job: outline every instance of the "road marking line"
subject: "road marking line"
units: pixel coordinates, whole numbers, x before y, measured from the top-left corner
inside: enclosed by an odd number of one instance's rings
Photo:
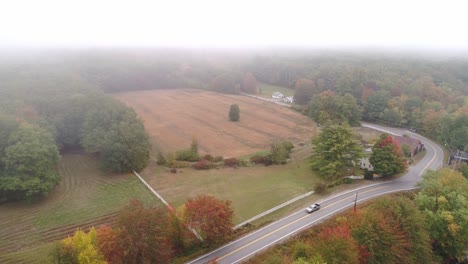
[[[250,246],[250,245],[255,243],[262,239],[275,233],[297,222],[311,215],[306,215],[302,217],[279,228],[274,230],[267,234],[266,234],[259,238],[233,251],[217,259],[220,260],[241,250],[246,247]]]
[[[251,242],[230,252],[223,256],[218,258],[218,260],[220,260],[237,252],[267,237],[293,224],[306,218],[307,217],[312,216],[312,214],[308,214],[291,222],[279,228],[274,230]],[[338,201],[324,207],[322,208],[324,209],[328,207],[332,206],[335,204],[351,198],[356,197],[353,195],[345,198],[341,199]],[[376,188],[362,192],[360,193],[364,193],[381,189],[387,187],[385,186],[383,187]]]
[[[437,156],[437,152],[435,148],[431,145],[429,145],[432,149],[434,152],[434,156],[432,158],[427,164],[424,168],[418,175],[419,178],[423,173],[434,160]]]
[[[221,247],[203,255],[185,264],[191,264],[200,260],[201,259],[205,258],[209,255],[219,251],[227,247],[240,241],[248,238],[282,221],[284,221],[289,218],[300,213],[303,213],[303,210],[300,210],[274,222],[267,225],[244,236]],[[324,199],[319,202],[320,204],[325,202],[347,194],[350,193],[354,193],[359,190],[375,186],[387,184],[392,183],[390,182],[384,182],[382,183],[378,183],[372,184],[365,186],[363,186],[353,190],[347,191],[343,193],[327,198]]]
[[[289,233],[281,237],[266,245],[243,257],[232,263],[233,264],[239,263],[241,261],[249,257],[266,248],[267,248],[281,240],[301,230],[306,228],[311,225],[342,210],[343,210],[351,205],[346,205],[320,218],[292,231]],[[389,193],[416,189],[414,188],[411,188],[407,189],[401,189],[389,191],[377,194],[361,200],[361,202],[367,200],[376,196],[383,195]]]

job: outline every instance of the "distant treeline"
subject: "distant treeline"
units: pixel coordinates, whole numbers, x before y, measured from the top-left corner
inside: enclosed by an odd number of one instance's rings
[[[0,175],[0,199],[12,190],[27,189],[38,182],[25,184],[29,171],[14,171],[27,161],[26,157],[19,157],[13,162],[14,153],[20,153],[11,147],[22,142],[21,137],[37,137],[41,145],[55,145],[48,149],[52,161],[45,171],[53,172],[57,158],[54,153],[70,148],[80,148],[90,152],[99,154],[104,168],[119,172],[142,169],[148,160],[149,146],[148,139],[142,123],[131,109],[109,97],[106,93],[137,90],[187,88],[205,89],[228,93],[257,93],[257,81],[295,89],[295,108],[310,116],[320,124],[328,122],[358,124],[362,120],[412,128],[435,139],[453,149],[468,149],[468,60],[376,55],[269,52],[256,53],[165,50],[96,50],[29,51],[1,54],[0,69]],[[40,176],[44,179],[58,177]]]

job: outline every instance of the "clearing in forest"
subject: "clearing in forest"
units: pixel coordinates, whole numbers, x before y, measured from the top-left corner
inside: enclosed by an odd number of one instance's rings
[[[226,157],[237,157],[268,149],[271,143],[280,139],[288,140],[294,143],[307,143],[316,133],[316,126],[309,118],[286,107],[244,96],[223,94],[208,91],[188,89],[178,89],[174,90],[155,90],[126,92],[114,94],[114,97],[132,107],[143,120],[147,131],[151,138],[156,150],[166,153],[188,148],[194,136],[198,141],[200,154],[208,153],[214,156],[220,155]],[[240,108],[240,119],[237,123],[229,121],[228,112],[231,104],[238,104]]]

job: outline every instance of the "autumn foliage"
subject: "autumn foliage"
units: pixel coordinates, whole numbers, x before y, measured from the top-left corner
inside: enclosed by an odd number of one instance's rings
[[[398,143],[395,139],[389,135],[383,134],[377,142],[373,145],[370,161],[373,166],[375,172],[384,176],[391,176],[399,173],[405,170],[407,166],[407,164],[402,152],[401,148]]]
[[[295,264],[318,263],[353,263],[357,264],[372,263],[433,263],[433,256],[428,232],[424,224],[423,215],[412,201],[402,195],[394,195],[380,198],[355,212],[351,210],[318,226],[305,231],[295,239],[280,246],[273,248],[246,262],[250,264],[265,263],[291,263]],[[278,262],[268,262],[274,260]]]
[[[195,229],[203,239],[206,245],[214,244],[222,242],[229,238],[233,231],[234,226],[232,220],[234,212],[231,206],[231,201],[221,201],[212,196],[205,195],[201,195],[193,199],[188,200],[186,204],[185,217],[185,224],[190,227]]]

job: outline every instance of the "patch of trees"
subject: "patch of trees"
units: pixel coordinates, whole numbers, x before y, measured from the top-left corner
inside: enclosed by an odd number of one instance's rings
[[[400,146],[398,142],[394,140],[391,136],[386,134],[382,134],[379,139],[374,145],[372,149],[372,153],[369,160],[373,167],[373,171],[383,176],[391,176],[402,172],[407,168],[407,163]]]
[[[459,263],[463,260],[468,240],[467,234],[468,230],[467,208],[468,180],[459,173],[448,169],[443,169],[436,171],[430,172],[425,175],[420,185],[421,189],[416,193],[403,193],[388,195],[374,200],[358,207],[356,211],[350,210],[339,215],[318,226],[309,229],[281,245],[271,249],[245,262],[249,264],[266,263],[289,263],[296,264],[321,263]]]
[[[324,120],[329,118],[334,122],[340,122],[344,119],[352,125],[357,124],[361,117],[357,114],[349,121],[349,111],[343,116],[339,107],[348,107],[343,101],[338,108],[326,108],[322,92],[331,91],[336,97],[329,96],[327,101],[340,101],[338,97],[348,95],[354,98],[345,102],[356,102],[358,111],[350,111],[355,113],[362,112],[362,120],[381,123],[393,126],[398,126],[415,129],[419,132],[435,139],[453,149],[466,149],[468,144],[468,138],[466,126],[454,120],[466,120],[468,105],[468,74],[466,73],[467,63],[462,60],[419,58],[409,56],[403,57],[396,55],[391,56],[375,55],[325,54],[301,54],[302,56],[287,55],[286,53],[278,53],[273,56],[259,56],[253,59],[250,68],[259,81],[296,88],[295,103],[302,105],[305,113],[321,124]]]
[[[175,256],[182,255],[196,247],[203,247],[217,245],[227,240],[233,232],[233,224],[232,220],[234,212],[229,201],[221,201],[211,196],[201,195],[187,201],[185,206],[176,211],[172,211],[162,207],[146,207],[141,201],[133,200],[120,212],[117,222],[114,226],[101,226],[97,229],[91,228],[88,233],[77,230],[74,235],[57,243],[55,247],[50,253],[50,263],[162,263],[169,263]]]
[[[316,137],[312,139],[313,151],[310,161],[311,167],[314,170],[327,181],[335,181],[342,177],[348,168],[351,168],[359,163],[359,159],[363,157],[363,148],[358,142],[354,140],[354,136],[350,127],[346,124],[342,125],[330,124],[322,128],[320,134]]]
[[[424,223],[427,227],[432,241],[432,249],[446,262],[456,263],[464,258],[468,244],[468,179],[464,177],[458,172],[447,169],[440,169],[442,170],[427,173],[420,184],[421,190],[416,196],[415,200],[420,209],[426,217]]]
[[[424,215],[417,207],[412,200],[402,195],[393,195],[380,198],[360,208],[356,212],[348,211],[318,226],[305,231],[294,239],[287,242],[281,246],[276,247],[248,261],[249,264],[264,263],[292,263],[296,264],[303,263],[430,263],[434,261],[434,256],[431,250],[430,238],[429,233],[424,223]]]
[[[103,94],[84,82],[67,83],[61,80],[53,81],[44,76],[44,80],[40,78],[35,82],[32,76],[27,75],[21,80],[5,80],[2,92],[6,97],[0,97],[0,201],[23,199],[31,200],[52,190],[59,180],[56,170],[56,165],[59,159],[59,151],[65,152],[70,149],[83,149],[90,153],[96,153],[100,159],[103,169],[115,172],[126,172],[143,169],[147,164],[149,157],[150,144],[142,122],[136,115],[133,110]],[[8,104],[12,100],[15,104]]]

